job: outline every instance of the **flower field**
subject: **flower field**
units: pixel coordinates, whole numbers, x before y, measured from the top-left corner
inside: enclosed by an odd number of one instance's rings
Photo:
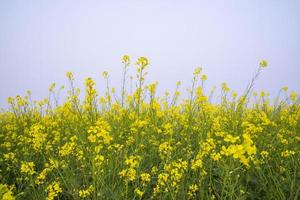
[[[180,97],[180,82],[177,83],[174,93],[167,93],[160,96],[156,94],[157,83],[146,84],[145,80],[149,66],[148,58],[141,57],[134,63],[130,63],[130,57],[126,55],[121,59],[124,66],[122,82],[119,96],[109,84],[109,74],[103,71],[103,76],[107,82],[105,95],[101,96],[96,92],[94,79],[87,78],[85,84],[84,99],[80,98],[80,90],[74,86],[75,79],[71,71],[66,74],[69,82],[66,100],[62,103],[57,102],[57,96],[61,89],[55,89],[55,83],[49,87],[49,97],[41,101],[32,101],[30,93],[23,97],[8,98],[9,109],[0,112],[0,199],[35,199],[39,200],[70,199],[222,199],[300,199],[300,115],[299,94],[290,91],[285,87],[281,89],[279,95],[272,101],[264,91],[258,94],[253,91],[255,81],[268,65],[266,61],[261,61],[255,74],[244,93],[236,94],[223,82],[220,94],[215,94],[214,89],[207,93],[202,90],[207,78],[199,67],[194,72],[188,98]],[[133,92],[128,91],[128,69],[136,68],[135,87]],[[218,98],[217,103],[212,103],[212,97]]]

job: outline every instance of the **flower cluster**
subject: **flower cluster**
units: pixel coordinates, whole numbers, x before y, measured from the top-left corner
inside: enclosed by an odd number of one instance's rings
[[[177,83],[174,91],[161,93],[157,82],[149,83],[145,80],[150,62],[146,57],[140,57],[134,63],[128,54],[121,58],[124,67],[120,90],[110,86],[110,75],[106,70],[102,74],[106,83],[105,88],[98,93],[96,89],[96,83],[91,77],[85,80],[84,96],[80,88],[75,87],[75,78],[71,72],[67,72],[68,88],[65,101],[61,102],[60,94],[65,87],[57,88],[55,83],[50,85],[48,98],[33,102],[30,91],[23,97],[19,96],[8,98],[9,108],[0,112],[0,199],[45,199],[50,200],[63,199],[258,199],[299,199],[300,171],[300,113],[299,94],[289,91],[287,87],[283,87],[273,102],[267,92],[253,92],[253,85],[258,76],[269,64],[264,60],[260,62],[256,73],[244,94],[237,94],[224,82],[219,87],[207,88],[208,76],[204,74],[201,66],[194,71],[187,96],[181,96],[181,82]],[[136,69],[135,76],[131,71],[134,65]]]

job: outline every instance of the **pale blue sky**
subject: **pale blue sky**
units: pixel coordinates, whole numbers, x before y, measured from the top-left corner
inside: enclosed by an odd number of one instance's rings
[[[265,89],[275,95],[281,87],[288,86],[292,90],[299,92],[300,78],[300,0],[260,0],[186,1],[164,0],[77,1],[73,0],[42,1],[0,0],[0,106],[4,107],[7,96],[24,95],[26,90],[31,90],[34,98],[39,99],[46,96],[48,87],[53,81],[60,85],[66,83],[65,72],[70,70],[74,72],[78,86],[82,86],[84,78],[90,76],[96,79],[98,89],[104,91],[103,79],[100,75],[104,69],[111,73],[111,84],[120,87],[121,68],[120,57],[124,54],[130,54],[134,60],[139,56],[146,56],[150,59],[151,65],[149,69],[149,81],[160,81],[159,90],[173,90],[177,81],[181,80],[183,84],[183,90],[190,85],[193,69],[198,66],[203,66],[208,78],[207,88],[225,81],[228,83],[229,87],[237,91],[243,91],[261,59],[268,59],[269,65],[255,85],[257,90]],[[129,70],[134,71],[133,67]]]

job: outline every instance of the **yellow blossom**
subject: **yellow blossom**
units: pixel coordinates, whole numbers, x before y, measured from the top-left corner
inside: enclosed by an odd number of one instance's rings
[[[21,172],[27,174],[32,175],[35,173],[34,166],[35,168],[35,164],[32,162],[22,162],[21,165]]]

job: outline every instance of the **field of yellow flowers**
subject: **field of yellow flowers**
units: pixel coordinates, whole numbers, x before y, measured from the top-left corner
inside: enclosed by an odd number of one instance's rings
[[[84,99],[80,98],[80,90],[74,86],[74,78],[72,73],[68,72],[69,87],[67,98],[62,104],[58,104],[57,95],[60,91],[55,89],[55,83],[49,87],[49,97],[41,101],[32,101],[30,93],[23,97],[8,98],[9,109],[0,111],[0,198],[9,200],[20,199],[52,200],[57,199],[118,199],[122,200],[133,199],[275,199],[300,199],[300,115],[299,94],[290,91],[285,87],[280,90],[280,95],[272,102],[264,91],[259,94],[253,92],[253,86],[258,76],[267,66],[267,61],[261,61],[257,71],[244,93],[239,95],[229,89],[223,82],[217,103],[210,102],[215,90],[206,95],[202,89],[207,77],[200,68],[195,69],[188,98],[180,98],[179,81],[174,94],[156,95],[157,83],[146,85],[145,80],[149,64],[147,58],[141,56],[136,63],[136,89],[131,93],[127,91],[128,71],[131,66],[130,57],[126,55],[122,59],[124,66],[120,96],[116,98],[115,90],[109,87],[109,74],[103,71],[103,75],[107,82],[105,95],[100,97],[95,88],[94,79],[86,78]]]

